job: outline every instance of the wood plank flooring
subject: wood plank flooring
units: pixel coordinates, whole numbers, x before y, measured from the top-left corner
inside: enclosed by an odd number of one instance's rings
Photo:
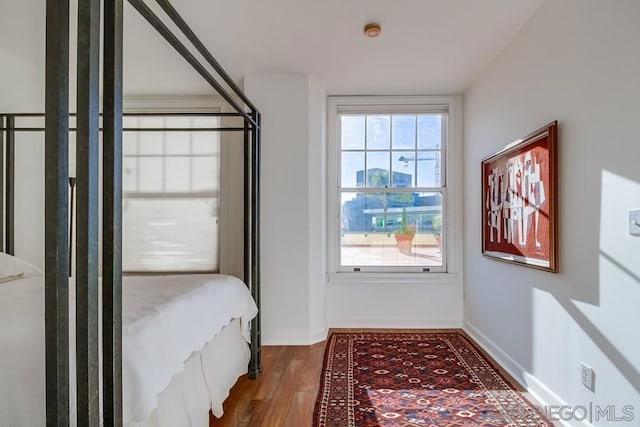
[[[242,376],[231,390],[229,398],[224,402],[224,415],[220,420],[211,416],[210,427],[299,427],[310,426],[319,385],[325,342],[309,346],[263,346],[263,372],[258,379],[252,380],[246,375]]]

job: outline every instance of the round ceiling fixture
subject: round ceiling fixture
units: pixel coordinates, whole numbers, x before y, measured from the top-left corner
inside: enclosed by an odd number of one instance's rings
[[[370,38],[376,37],[380,34],[381,30],[381,28],[379,24],[375,23],[369,23],[371,24],[367,24],[364,28],[364,34],[368,37],[372,37]]]

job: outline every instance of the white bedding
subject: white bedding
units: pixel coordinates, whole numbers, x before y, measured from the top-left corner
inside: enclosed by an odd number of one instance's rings
[[[248,322],[257,314],[257,309],[245,285],[234,277],[218,275],[187,275],[183,276],[143,276],[125,277],[123,285],[123,381],[124,395],[123,412],[125,422],[143,421],[157,406],[158,394],[168,386],[173,376],[183,370],[185,362],[195,351],[199,351],[225,326],[234,318],[240,318],[243,336],[248,341]],[[44,425],[44,306],[43,281],[41,277],[22,279],[0,284],[0,396],[0,426]]]
[[[231,388],[240,376],[247,373],[250,356],[250,351],[245,340],[240,333],[240,321],[235,319],[218,334],[199,352],[193,353],[185,363],[184,370],[172,378],[170,384],[158,395],[158,407],[141,423],[125,423],[123,427],[154,427],[209,426],[209,408],[216,417],[220,418],[223,413],[223,402],[227,397]]]

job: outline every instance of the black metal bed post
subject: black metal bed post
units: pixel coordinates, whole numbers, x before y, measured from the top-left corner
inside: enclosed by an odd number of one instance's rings
[[[244,166],[245,170],[244,193],[244,279],[258,307],[260,307],[259,268],[259,225],[258,221],[259,209],[259,134],[260,130],[258,124],[260,117],[255,109],[252,113],[255,125],[245,121],[244,144]],[[251,322],[251,359],[249,365],[249,377],[255,379],[262,372],[260,321],[261,314],[259,311],[257,315]]]
[[[46,55],[45,100],[45,189],[45,315],[46,367],[46,427],[69,427],[69,348],[68,283],[68,164],[69,92],[69,0],[46,0]]]
[[[76,159],[77,176],[76,231],[76,356],[77,382],[77,421],[79,426],[98,426],[100,422],[99,365],[98,253],[99,235],[98,223],[99,159],[99,73],[100,51],[100,0],[78,0],[77,90]]]
[[[15,251],[15,232],[14,228],[15,212],[15,193],[14,189],[15,185],[15,117],[11,115],[6,117],[6,170],[6,209],[5,252],[13,255]]]
[[[123,28],[123,0],[104,0],[103,123],[103,262],[102,266],[103,342],[103,399],[104,427],[121,427],[123,423],[122,402],[122,50]]]
[[[5,251],[5,233],[6,225],[5,221],[6,219],[4,201],[6,197],[5,186],[6,171],[5,162],[5,115],[0,114],[0,128],[2,128],[0,132],[0,194],[2,197],[2,202],[0,202],[0,251]]]
[[[251,216],[251,199],[252,183],[250,174],[251,168],[251,162],[250,158],[251,152],[251,128],[249,123],[245,119],[244,124],[243,142],[244,148],[244,159],[243,214],[244,219],[243,226],[243,279],[253,296],[253,276],[252,261],[251,257],[253,240],[251,237],[252,227]],[[254,338],[256,327],[255,319],[252,319],[250,326],[251,343],[250,344],[251,356],[248,369],[250,378],[254,379],[258,376],[255,368],[257,356],[256,345]]]
[[[252,115],[256,124],[252,128],[250,150],[250,155],[248,160],[250,168],[250,209],[248,209],[250,221],[250,264],[251,276],[250,289],[257,306],[260,307],[260,224],[259,220],[260,212],[260,137],[261,130],[260,127],[261,118],[260,114],[257,110],[253,110]],[[261,344],[261,314],[260,310],[251,323],[251,359],[249,369],[250,378],[256,378],[262,371]]]
[[[245,119],[244,124],[243,141],[244,157],[243,155],[244,163],[243,202],[243,279],[245,283],[251,291],[252,275],[252,271],[250,258],[252,245],[251,232],[250,206],[251,202],[251,179],[250,174],[251,162],[250,158],[251,150],[251,128],[249,123]],[[251,326],[253,331],[254,322],[252,322]],[[252,344],[252,359],[253,357],[253,342]]]

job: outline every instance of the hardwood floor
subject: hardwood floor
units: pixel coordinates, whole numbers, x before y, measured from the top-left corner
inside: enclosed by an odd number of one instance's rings
[[[319,385],[326,341],[309,346],[263,346],[263,372],[258,379],[252,380],[246,375],[242,376],[233,388],[224,404],[224,415],[220,420],[210,416],[210,427],[304,427],[311,426],[314,407]],[[520,384],[516,381],[476,344],[478,348],[492,363],[515,389],[521,392],[524,397],[535,403],[534,399],[526,392]],[[399,330],[381,329],[332,329],[328,332],[396,332]],[[424,329],[422,330],[403,330],[403,332],[450,332],[454,330]],[[462,333],[474,343],[476,342],[462,330],[455,330]]]
[[[246,375],[240,378],[231,391],[229,397],[224,404],[224,415],[221,419],[211,418],[210,427],[303,427],[311,425],[315,401],[320,381],[325,342],[309,346],[263,346],[263,372],[258,379],[252,380]]]

